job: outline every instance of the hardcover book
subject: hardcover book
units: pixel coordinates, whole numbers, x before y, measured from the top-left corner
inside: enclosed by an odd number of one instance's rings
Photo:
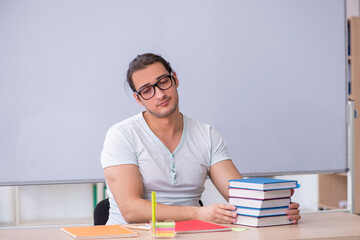
[[[191,233],[206,232],[223,231],[227,231],[231,230],[231,227],[228,227],[213,223],[203,221],[199,220],[190,220],[188,221],[180,221],[175,223],[175,232],[180,233]]]
[[[286,215],[286,212],[289,208],[287,206],[283,207],[267,208],[251,208],[239,206],[237,206],[237,210],[236,211],[238,215],[242,215],[258,217],[270,216],[285,215]]]
[[[268,190],[255,190],[239,188],[229,188],[229,196],[232,197],[250,198],[259,199],[270,199],[279,198],[290,197],[291,195],[291,189]]]
[[[96,226],[91,226],[69,227],[64,227],[60,229],[74,238],[79,239],[85,239],[110,238],[131,237],[135,237],[139,235],[135,232],[119,225],[100,225]]]
[[[283,189],[292,188],[297,188],[298,184],[296,180],[285,180],[281,179],[263,178],[249,178],[247,179],[239,179],[229,180],[229,187],[242,188],[248,189],[267,190]]]
[[[290,198],[269,199],[261,200],[257,199],[241,198],[230,197],[229,200],[229,204],[236,205],[234,206],[239,206],[253,208],[269,208],[280,207],[284,207],[289,205],[291,201]]]
[[[276,216],[262,217],[255,217],[239,215],[238,214],[236,224],[254,227],[262,227],[271,226],[282,225],[293,224],[293,222],[288,219],[287,215]]]

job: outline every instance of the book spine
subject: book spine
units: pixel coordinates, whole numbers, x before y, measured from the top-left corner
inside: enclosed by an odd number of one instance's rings
[[[257,211],[265,210],[280,209],[286,209],[289,207],[287,206],[276,207],[264,208],[257,208],[247,207],[234,205],[238,208],[240,208],[252,210],[259,210]]]
[[[279,214],[265,215],[261,216],[257,215],[243,214],[239,214],[239,213],[236,215],[245,216],[252,217],[261,218],[272,217],[279,216],[283,216],[287,214]]]

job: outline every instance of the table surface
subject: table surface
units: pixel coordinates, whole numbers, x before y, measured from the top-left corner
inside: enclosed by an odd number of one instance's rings
[[[257,228],[246,227],[246,231],[237,232],[237,231],[218,232],[178,234],[175,239],[190,239],[194,240],[201,239],[213,240],[256,239],[324,239],[328,238],[337,239],[360,239],[360,216],[342,212],[320,212],[318,213],[310,213],[302,214],[302,218],[298,225],[291,225]],[[50,239],[55,240],[73,240],[73,238],[61,231],[59,227],[30,227],[24,228],[18,227],[20,228],[0,229],[0,240],[46,240]],[[139,234],[138,239],[151,239],[149,231],[136,230]],[[234,227],[242,227],[239,225],[230,225]],[[124,238],[128,239],[132,238]]]

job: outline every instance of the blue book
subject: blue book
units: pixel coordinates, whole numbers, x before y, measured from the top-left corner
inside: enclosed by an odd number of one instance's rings
[[[253,208],[264,208],[283,207],[288,207],[292,199],[288,198],[270,199],[263,200],[244,198],[230,197],[229,200],[229,204],[231,204],[237,206]]]
[[[257,190],[274,190],[281,189],[298,188],[299,186],[296,180],[285,180],[281,179],[265,178],[249,178],[247,179],[241,179],[229,180],[229,187],[236,188],[252,189]]]
[[[280,225],[293,224],[293,222],[289,220],[287,215],[272,216],[264,217],[256,217],[240,215],[237,215],[237,221],[234,223],[236,224],[248,226],[257,227],[273,226]]]
[[[291,189],[287,189],[267,190],[256,190],[252,189],[236,188],[230,188],[228,189],[229,193],[229,197],[251,198],[254,199],[268,199],[281,198],[290,197],[291,195]]]
[[[235,206],[237,207],[236,213],[239,215],[250,216],[257,217],[276,216],[282,215],[286,215],[286,212],[289,208],[286,206],[282,207],[266,208],[252,208],[239,206]]]

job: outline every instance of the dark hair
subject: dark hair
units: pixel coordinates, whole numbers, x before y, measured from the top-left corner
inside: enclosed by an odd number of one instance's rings
[[[159,55],[154,54],[150,53],[145,53],[147,54],[143,54],[139,55],[134,59],[130,62],[128,71],[127,72],[127,82],[132,90],[132,91],[136,92],[135,86],[134,86],[132,77],[133,73],[139,70],[144,69],[148,66],[154,63],[160,62],[170,74],[173,71],[171,67],[169,62],[168,62],[163,58]]]

